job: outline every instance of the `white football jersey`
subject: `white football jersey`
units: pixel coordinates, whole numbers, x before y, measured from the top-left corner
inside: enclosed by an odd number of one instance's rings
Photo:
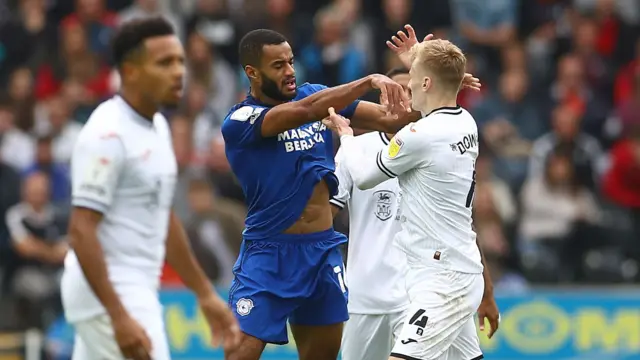
[[[110,280],[128,312],[160,309],[157,292],[165,254],[165,247],[172,201],[177,175],[177,166],[172,146],[169,127],[166,119],[160,114],[154,115],[153,122],[142,117],[120,97],[116,96],[100,105],[93,113],[79,135],[71,160],[72,200],[73,206],[92,209],[103,213],[103,219],[98,228],[98,238],[103,250]],[[72,322],[86,319],[105,312],[103,307],[92,291],[81,269],[75,253],[71,250],[66,258],[61,290],[67,320]]]
[[[397,177],[403,195],[399,214],[402,229],[396,238],[396,243],[406,254],[409,268],[424,267],[435,267],[469,273],[482,273],[483,267],[479,250],[476,243],[476,235],[472,228],[472,205],[475,186],[475,164],[478,154],[478,130],[474,119],[467,111],[459,107],[448,107],[435,110],[417,122],[409,124],[399,131],[389,144],[374,157],[363,153],[352,136],[343,136],[342,143],[343,151],[357,154],[346,159],[355,184],[362,189],[369,189],[386,180]]]
[[[349,211],[349,239],[345,281],[349,289],[349,297],[348,308],[350,313],[359,314],[387,314],[401,311],[408,306],[408,298],[405,287],[406,258],[400,249],[392,245],[394,237],[401,229],[398,215],[398,211],[401,194],[397,179],[389,179],[368,190],[361,190],[354,186],[350,173],[343,163],[350,154],[341,148],[336,156],[336,174],[339,180],[339,193],[329,201],[334,205],[342,209],[347,204]],[[376,154],[390,143],[385,133],[371,132],[359,136],[354,139],[355,146],[365,153]]]

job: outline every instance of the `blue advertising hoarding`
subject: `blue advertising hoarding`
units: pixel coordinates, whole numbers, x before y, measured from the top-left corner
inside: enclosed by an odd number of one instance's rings
[[[480,334],[481,343],[487,359],[504,360],[583,360],[596,359],[623,360],[640,359],[640,292],[587,291],[571,292],[567,291],[541,292],[533,291],[529,294],[518,296],[501,296],[497,299],[502,315],[500,330],[491,341],[484,334]],[[189,292],[178,290],[162,291],[161,299],[165,307],[165,321],[174,360],[223,359],[222,352],[210,347],[210,335],[206,323],[197,310],[197,304]],[[292,342],[285,346],[269,346],[261,359],[297,359],[295,346]]]

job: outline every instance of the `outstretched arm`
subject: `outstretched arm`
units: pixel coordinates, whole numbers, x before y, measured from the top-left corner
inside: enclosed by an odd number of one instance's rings
[[[212,330],[214,346],[224,345],[225,350],[233,349],[239,344],[240,332],[237,322],[225,302],[221,300],[215,291],[213,286],[198,263],[191,249],[187,236],[181,223],[177,216],[171,212],[166,247],[166,259],[169,264],[178,274],[182,280],[196,295],[200,306]]]
[[[416,121],[421,118],[421,113],[417,111],[407,112],[399,114],[390,114],[387,110],[385,106],[366,101],[360,101],[354,112],[350,119],[352,127],[366,130],[379,131],[387,133],[395,133],[408,124]]]
[[[374,74],[347,84],[325,89],[303,99],[279,105],[265,111],[253,121],[260,124],[260,132],[263,137],[275,136],[284,131],[296,128],[304,124],[324,118],[328,115],[327,109],[331,107],[339,109],[343,109],[372,89],[379,89],[387,106],[391,112],[396,113],[407,112],[409,101],[406,97],[401,86],[385,76]]]

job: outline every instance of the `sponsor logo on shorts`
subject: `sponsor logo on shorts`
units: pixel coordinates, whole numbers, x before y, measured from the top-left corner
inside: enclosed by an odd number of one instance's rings
[[[250,313],[254,306],[253,301],[249,299],[243,298],[242,298],[237,301],[236,306],[236,310],[239,315],[244,316],[248,315]]]

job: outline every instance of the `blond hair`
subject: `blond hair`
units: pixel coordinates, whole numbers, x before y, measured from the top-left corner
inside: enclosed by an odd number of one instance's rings
[[[412,62],[418,66],[417,70],[425,70],[438,79],[444,91],[458,91],[460,87],[466,71],[466,58],[461,49],[447,40],[437,39],[422,42],[417,44],[411,49],[412,55]]]

